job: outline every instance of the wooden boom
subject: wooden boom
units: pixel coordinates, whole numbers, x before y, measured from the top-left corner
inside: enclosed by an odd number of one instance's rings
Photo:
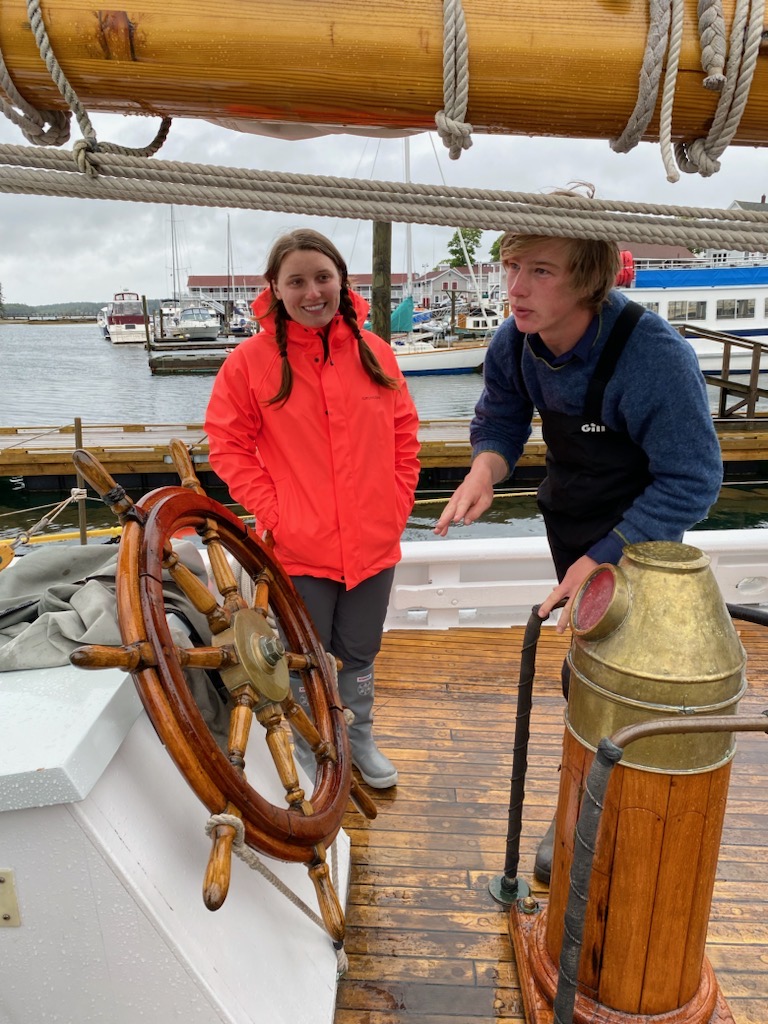
[[[370,0],[364,5],[352,0],[218,0],[215,9],[201,0],[150,0],[123,10],[98,9],[88,0],[42,0],[41,7],[52,50],[87,111],[203,118],[243,129],[256,122],[287,122],[334,126],[427,130],[434,127],[434,113],[443,108],[443,21],[441,0]],[[548,0],[464,0],[469,46],[469,103],[466,118],[479,132],[607,138],[621,134],[635,103],[648,25],[648,0],[622,0],[621,4],[589,0],[554,5]],[[66,106],[42,61],[29,24],[24,0],[4,0],[0,8],[0,47],[17,89],[37,109],[62,109]],[[685,31],[674,107],[673,138],[688,139],[705,133],[716,107],[717,94],[703,88],[695,0],[686,0]],[[748,103],[734,142],[759,146],[768,143],[768,70],[761,52]],[[734,13],[734,0],[723,0],[727,37]],[[658,108],[644,138],[658,139]]]

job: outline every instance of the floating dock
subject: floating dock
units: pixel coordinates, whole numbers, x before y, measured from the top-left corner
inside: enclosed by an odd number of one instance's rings
[[[72,451],[81,446],[93,453],[110,473],[126,485],[128,476],[132,485],[154,486],[177,481],[168,446],[171,438],[180,438],[190,451],[198,473],[212,473],[208,460],[208,440],[202,423],[150,424],[78,424],[29,427],[0,427],[0,477],[22,479],[28,488],[52,490],[70,486],[75,473],[72,461]],[[422,486],[443,481],[446,487],[461,477],[471,462],[468,418],[424,420],[419,429]],[[768,418],[735,419],[715,420],[728,479],[750,479],[765,475],[768,468]],[[541,476],[547,451],[537,422],[515,472],[521,478]]]

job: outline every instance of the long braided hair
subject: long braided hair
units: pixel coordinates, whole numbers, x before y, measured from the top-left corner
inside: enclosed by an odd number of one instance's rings
[[[282,368],[281,384],[278,391],[266,404],[285,403],[292,392],[293,376],[287,352],[287,324],[290,319],[283,303],[274,293],[274,287],[284,258],[291,252],[302,250],[315,251],[329,258],[337,268],[341,281],[339,312],[357,340],[361,364],[371,379],[382,387],[395,390],[399,388],[399,382],[384,371],[372,350],[362,336],[348,283],[348,271],[345,261],[331,241],[321,234],[311,229],[297,229],[282,236],[276,241],[271,250],[264,276],[272,292],[272,299],[266,314],[275,316],[275,339],[281,356]]]

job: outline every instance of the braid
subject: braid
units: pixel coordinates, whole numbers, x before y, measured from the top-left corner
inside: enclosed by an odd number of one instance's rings
[[[287,340],[286,315],[282,303],[275,301],[275,338],[281,358],[282,368],[281,384],[277,393],[265,403],[269,405],[278,403],[284,404],[290,395],[293,383],[292,374],[287,352]]]
[[[356,312],[345,280],[341,290],[339,310],[344,320],[353,332],[357,340],[361,364],[371,379],[382,387],[394,390],[398,390],[400,386],[399,382],[384,371],[374,353],[361,334]]]

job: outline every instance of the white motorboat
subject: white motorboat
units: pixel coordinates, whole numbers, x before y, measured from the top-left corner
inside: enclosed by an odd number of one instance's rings
[[[142,301],[138,293],[129,291],[123,291],[115,294],[113,299],[107,308],[106,318],[109,337],[113,344],[133,343],[146,344],[151,340],[153,334],[151,321],[145,319]]]
[[[218,337],[221,330],[221,322],[219,316],[210,309],[201,305],[191,305],[181,308],[178,317],[178,322],[168,325],[167,337],[179,340],[214,340]]]
[[[96,323],[103,337],[109,340],[110,336],[109,334],[108,315],[111,305],[110,303],[99,310],[96,317]]]
[[[471,338],[480,339],[490,338],[494,332],[500,325],[504,318],[503,313],[493,306],[487,305],[468,305],[456,311],[456,334],[461,338],[467,339]]]
[[[414,335],[409,335],[402,338],[393,337],[392,346],[401,369],[404,375],[455,374],[479,372],[482,367],[489,339],[485,339],[475,342],[458,340],[453,343],[436,344]]]

